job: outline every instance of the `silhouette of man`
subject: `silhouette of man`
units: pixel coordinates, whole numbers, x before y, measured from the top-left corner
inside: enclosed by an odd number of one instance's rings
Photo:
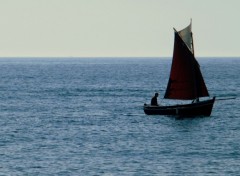
[[[156,106],[158,106],[158,103],[157,98],[159,94],[158,93],[154,93],[156,94],[152,97],[151,101],[151,105]]]

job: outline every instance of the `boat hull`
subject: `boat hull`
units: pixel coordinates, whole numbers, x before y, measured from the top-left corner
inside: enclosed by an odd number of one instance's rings
[[[182,116],[186,117],[197,116],[210,116],[212,111],[213,105],[215,101],[215,97],[214,97],[211,99],[189,104],[185,104],[169,106],[158,106],[144,105],[144,110],[145,114],[150,115],[165,115]]]

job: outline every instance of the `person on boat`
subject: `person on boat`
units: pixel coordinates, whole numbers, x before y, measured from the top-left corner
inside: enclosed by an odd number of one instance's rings
[[[156,94],[152,97],[151,101],[151,105],[154,106],[159,106],[158,103],[157,98],[159,94],[158,93],[154,93]]]

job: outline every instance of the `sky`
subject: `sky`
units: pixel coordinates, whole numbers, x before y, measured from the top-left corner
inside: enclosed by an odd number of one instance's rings
[[[198,57],[240,57],[240,0],[136,0],[0,0],[0,57],[171,57],[173,52],[174,33],[173,28],[180,30],[189,25],[191,18],[194,38],[195,55]]]

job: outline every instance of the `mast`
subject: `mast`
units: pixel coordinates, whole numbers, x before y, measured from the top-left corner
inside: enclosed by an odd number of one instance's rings
[[[192,49],[193,55],[195,58],[194,47],[193,34],[191,31],[192,41]]]

